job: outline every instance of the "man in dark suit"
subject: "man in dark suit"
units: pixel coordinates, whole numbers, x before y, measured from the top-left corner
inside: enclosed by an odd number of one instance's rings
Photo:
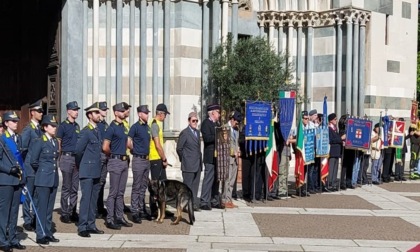
[[[75,151],[75,157],[76,165],[79,169],[79,173],[80,185],[82,194],[80,204],[78,230],[78,235],[82,237],[90,237],[90,233],[99,234],[103,234],[103,230],[98,230],[95,224],[96,214],[96,209],[99,192],[101,188],[100,180],[102,168],[101,157],[102,148],[101,139],[102,139],[101,134],[97,126],[100,120],[100,114],[99,103],[97,102],[85,109],[87,117],[89,121],[87,126],[85,126],[79,135]]]
[[[42,135],[40,124],[43,115],[42,100],[40,100],[30,105],[29,106],[31,120],[29,124],[23,129],[22,134],[22,155],[24,160],[24,164],[26,175],[26,185],[27,189],[31,195],[34,195],[34,188],[35,173],[33,169],[30,164],[30,154],[29,150],[31,142]],[[23,223],[23,228],[28,231],[33,231],[35,227],[35,219],[31,211],[31,207],[29,197],[26,197],[24,203],[22,204],[24,224]]]
[[[197,195],[202,167],[202,158],[200,137],[200,133],[197,129],[198,121],[198,117],[196,112],[191,112],[188,116],[188,127],[186,128],[180,133],[176,149],[178,155],[181,162],[181,166],[183,181],[193,192],[194,204],[194,211],[198,211],[199,200]]]
[[[204,162],[205,171],[204,178],[202,183],[202,187],[200,207],[203,210],[211,210],[212,206],[210,202],[213,197],[213,206],[217,206],[216,200],[214,200],[215,196],[218,196],[218,190],[219,186],[217,182],[217,177],[215,155],[215,127],[218,126],[219,121],[220,117],[220,105],[217,104],[207,105],[207,109],[208,117],[203,122],[201,126],[201,131],[203,139],[204,145],[203,164]]]
[[[24,174],[20,163],[23,162],[20,152],[21,146],[21,137],[16,133],[18,125],[19,118],[15,112],[8,111],[3,114],[4,133],[0,138],[0,202],[0,250],[7,251],[13,251],[13,248],[18,249],[25,249],[26,247],[20,244],[16,231],[22,185],[24,179]],[[7,231],[9,235],[6,235]]]

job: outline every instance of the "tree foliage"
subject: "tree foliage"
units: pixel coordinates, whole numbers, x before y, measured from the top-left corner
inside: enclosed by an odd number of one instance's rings
[[[292,78],[291,74],[292,66],[286,64],[287,55],[278,55],[264,38],[258,37],[239,40],[235,45],[232,45],[230,37],[226,43],[217,47],[210,56],[210,59],[207,61],[209,77],[211,81],[211,86],[215,93],[218,100],[226,111],[230,111],[240,108],[243,101],[250,100],[273,101],[278,99],[278,90],[289,90],[296,87],[288,81]]]

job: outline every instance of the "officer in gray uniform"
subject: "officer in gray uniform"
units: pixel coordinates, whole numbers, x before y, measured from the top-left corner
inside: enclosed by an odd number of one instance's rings
[[[104,190],[106,182],[107,172],[107,168],[106,168],[108,160],[107,155],[106,157],[105,153],[101,152],[101,163],[102,167],[100,180],[101,188],[101,189],[98,196],[97,207],[96,218],[99,218],[106,217],[107,213],[107,212],[104,206]],[[100,116],[100,120],[97,126],[101,134],[101,146],[102,146],[106,130],[109,126],[105,119],[107,115],[107,112],[109,108],[107,106],[107,102],[103,101],[104,102],[99,102]]]
[[[104,152],[109,158],[107,167],[110,177],[110,184],[109,193],[106,204],[107,210],[106,226],[111,229],[119,229],[123,226],[128,227],[132,227],[132,223],[127,222],[123,216],[124,202],[124,194],[128,177],[128,156],[126,152],[127,142],[127,135],[125,132],[125,127],[123,121],[126,117],[126,106],[122,103],[118,103],[113,106],[113,109],[115,117],[106,131],[102,148]]]
[[[99,103],[97,102],[85,109],[87,117],[89,121],[87,126],[85,126],[79,135],[75,152],[76,160],[76,164],[79,169],[80,186],[82,194],[80,202],[78,235],[82,237],[90,237],[90,233],[99,234],[103,234],[105,231],[98,230],[95,223],[96,209],[99,192],[101,188],[100,179],[102,169],[101,156],[102,150],[101,133],[97,126],[100,121],[100,114]]]
[[[80,128],[78,124],[75,120],[77,120],[79,107],[76,101],[72,101],[66,105],[67,111],[67,119],[62,122],[59,127],[57,133],[57,138],[60,144],[61,155],[59,164],[62,174],[61,207],[61,215],[60,220],[64,223],[78,222],[78,216],[76,212],[77,204],[77,196],[79,184],[79,172],[76,166],[74,153]]]
[[[16,230],[22,186],[24,179],[24,173],[22,169],[23,161],[22,157],[19,151],[21,148],[21,137],[16,134],[19,118],[15,112],[8,111],[3,114],[3,126],[5,129],[3,134],[0,138],[0,217],[0,249],[4,251],[13,251],[13,248],[18,249],[25,249],[25,246],[21,245],[16,234]]]
[[[139,121],[132,125],[128,134],[128,148],[130,149],[133,156],[132,168],[133,176],[133,181],[131,199],[131,206],[132,218],[135,223],[142,223],[141,219],[145,218],[151,221],[151,217],[147,214],[145,206],[145,194],[147,189],[150,170],[149,156],[150,148],[150,128],[148,124],[148,120],[149,110],[147,105],[140,105],[137,109]]]
[[[22,137],[22,155],[24,160],[24,164],[26,175],[26,180],[25,182],[27,189],[31,195],[34,195],[34,187],[35,173],[33,169],[30,164],[30,153],[29,149],[33,140],[40,137],[42,134],[40,123],[42,119],[43,112],[42,103],[42,99],[28,106],[29,108],[31,117],[31,121],[23,130],[21,135]],[[23,217],[24,221],[23,228],[28,231],[33,231],[35,228],[35,218],[31,212],[31,206],[30,201],[28,196],[23,203]]]
[[[45,115],[41,123],[42,127],[45,132],[40,138],[35,139],[31,147],[30,163],[36,172],[34,184],[35,184],[35,191],[37,199],[36,206],[40,225],[38,222],[36,229],[36,243],[45,245],[51,242],[59,242],[59,240],[53,236],[52,225],[52,218],[59,180],[57,162],[59,155],[59,149],[58,142],[55,138],[57,127],[57,122],[54,116],[50,115]]]

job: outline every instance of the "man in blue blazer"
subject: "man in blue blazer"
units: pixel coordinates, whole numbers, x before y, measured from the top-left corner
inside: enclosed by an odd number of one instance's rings
[[[85,109],[87,117],[89,121],[87,126],[85,126],[79,135],[75,151],[76,166],[79,168],[79,176],[82,195],[80,202],[78,230],[78,236],[89,238],[91,233],[96,234],[103,234],[105,231],[98,230],[95,224],[96,216],[96,208],[99,192],[101,188],[100,180],[102,168],[101,159],[102,146],[101,141],[101,134],[97,126],[100,120],[100,114],[99,103],[97,102]]]
[[[181,166],[183,181],[193,192],[194,206],[194,211],[199,211],[199,200],[197,196],[202,168],[202,156],[201,149],[200,132],[197,128],[198,122],[198,117],[196,112],[191,112],[188,116],[188,127],[181,131],[177,145],[176,150],[178,155],[181,162]]]

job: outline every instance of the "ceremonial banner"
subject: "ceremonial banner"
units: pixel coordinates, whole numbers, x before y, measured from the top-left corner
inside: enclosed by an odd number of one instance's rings
[[[245,134],[246,140],[268,140],[270,131],[270,124],[272,117],[271,109],[271,105],[269,102],[257,101],[246,101],[246,121],[245,130],[246,128]]]
[[[296,91],[280,91],[279,94],[280,99],[279,102],[279,121],[280,129],[282,136],[284,140],[287,140],[290,134],[294,118],[295,110],[295,103]]]
[[[350,117],[347,121],[346,131],[346,135],[345,148],[347,149],[366,150],[370,150],[371,137],[372,125],[372,121],[364,119]]]
[[[304,130],[304,139],[305,159],[305,165],[308,164],[314,163],[315,159],[315,129],[306,129],[308,130]]]
[[[418,113],[418,102],[413,100],[412,102],[411,113],[410,120],[411,118],[411,123],[415,124],[417,119]]]
[[[317,140],[316,145],[316,151],[317,157],[321,157],[321,180],[324,185],[326,184],[326,180],[329,174],[329,167],[328,160],[330,148],[329,141],[329,134],[327,114],[328,114],[327,107],[327,98],[325,95],[324,99],[323,108],[323,118],[322,123],[320,127],[318,127],[316,137]]]
[[[389,130],[390,136],[388,140],[389,140],[389,147],[398,148],[402,148],[404,144],[405,136],[405,122],[403,121],[398,121],[392,120],[394,121],[390,121],[390,126]]]
[[[295,154],[295,172],[296,184],[296,188],[300,188],[305,182],[304,168],[305,160],[305,152],[304,131],[302,122],[302,118],[300,117],[299,123],[297,129],[296,151]]]
[[[390,126],[389,128],[390,121],[388,116],[386,114],[383,118],[383,124],[382,124],[384,135],[383,134],[383,139],[384,143],[383,144],[384,148],[388,148],[389,144],[389,135],[388,137],[389,130]]]

